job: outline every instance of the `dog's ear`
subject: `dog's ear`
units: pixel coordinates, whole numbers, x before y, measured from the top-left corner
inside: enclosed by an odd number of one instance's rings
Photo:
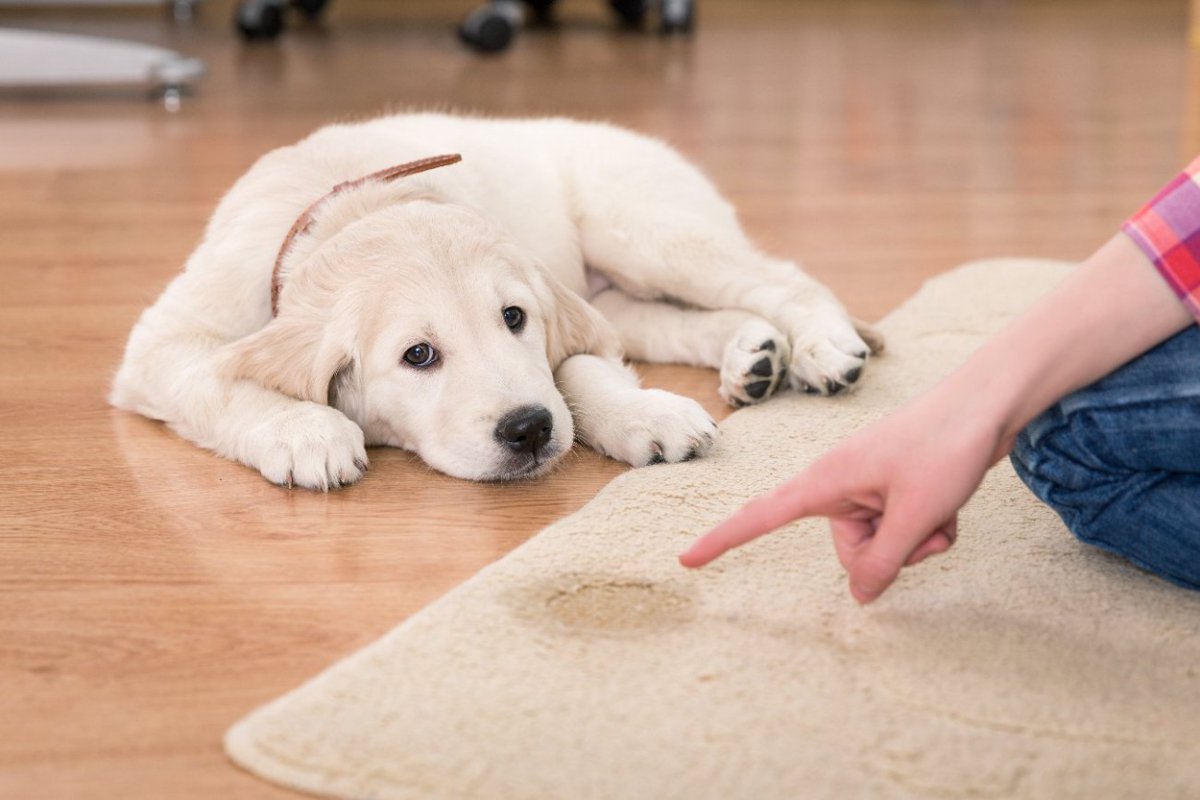
[[[363,404],[364,395],[358,361],[353,356],[343,361],[328,383],[326,397],[326,404],[341,411],[351,419],[361,423],[364,409]]]
[[[226,367],[233,379],[250,379],[265,387],[298,399],[340,407],[353,400],[357,385],[357,366],[349,343],[328,325],[304,319],[299,314],[284,314],[273,320],[261,330],[228,346]]]
[[[539,268],[535,287],[546,322],[547,356],[552,369],[557,369],[563,360],[573,355],[588,354],[619,358],[624,355],[619,339],[611,324],[597,309],[580,297],[543,269]]]

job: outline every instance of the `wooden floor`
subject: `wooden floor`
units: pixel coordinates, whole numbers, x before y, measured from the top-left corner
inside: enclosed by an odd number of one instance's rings
[[[691,41],[613,32],[600,1],[566,0],[559,32],[529,32],[506,55],[485,59],[462,50],[450,30],[474,2],[336,2],[324,26],[294,31],[276,45],[244,48],[230,35],[230,5],[212,0],[192,25],[176,26],[154,11],[0,14],[0,24],[132,36],[205,57],[211,76],[177,115],[122,93],[0,96],[0,752],[0,798],[227,798],[292,796],[236,771],[220,755],[221,732],[237,718],[373,639],[592,496],[621,466],[584,451],[543,481],[512,485],[474,485],[433,474],[400,452],[373,452],[371,472],[358,487],[326,495],[275,488],[247,469],[203,453],[156,424],[107,408],[104,396],[130,325],[183,262],[222,191],[264,150],[290,142],[324,121],[363,117],[388,109],[447,107],[501,114],[559,114],[609,119],[667,138],[702,166],[741,209],[746,227],[768,250],[800,258],[860,316],[878,319],[930,276],[970,259],[1004,254],[1080,258],[1200,148],[1200,66],[1187,47],[1185,1],[947,0],[701,0],[700,29]],[[646,382],[683,391],[720,412],[714,373],[682,368],[651,368]]]

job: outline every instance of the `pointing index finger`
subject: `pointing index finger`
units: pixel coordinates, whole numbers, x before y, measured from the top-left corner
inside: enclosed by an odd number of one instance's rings
[[[810,499],[805,496],[809,488],[806,473],[802,473],[769,493],[756,498],[745,505],[726,520],[696,540],[679,558],[681,564],[691,568],[700,567],[712,561],[728,550],[746,543],[800,517],[813,513]]]

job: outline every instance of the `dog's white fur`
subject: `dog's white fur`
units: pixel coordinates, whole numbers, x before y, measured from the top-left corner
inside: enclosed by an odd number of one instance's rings
[[[134,327],[110,397],[113,405],[162,420],[196,444],[256,468],[272,482],[322,489],[352,483],[367,469],[366,444],[411,449],[437,470],[473,480],[542,474],[576,439],[631,465],[679,461],[708,452],[717,427],[696,402],[663,391],[642,389],[620,357],[697,364],[721,369],[721,395],[736,406],[763,400],[788,378],[794,387],[825,394],[852,384],[877,338],[868,328],[856,326],[829,292],[793,264],[764,256],[745,238],[733,210],[699,172],[665,144],[615,127],[556,119],[492,120],[419,113],[323,128],[299,144],[269,152],[225,195],[187,266]],[[277,317],[270,307],[272,267],[281,244],[298,215],[335,185],[405,161],[457,151],[463,162],[389,183],[376,180],[327,200],[287,255]],[[553,426],[545,445],[521,454],[498,440],[498,425],[514,408],[548,409]],[[424,342],[439,354],[435,365],[421,369],[403,362],[403,353]],[[522,308],[527,322],[516,334],[505,324],[503,309]]]

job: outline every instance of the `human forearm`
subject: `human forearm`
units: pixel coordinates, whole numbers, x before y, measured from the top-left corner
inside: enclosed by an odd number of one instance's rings
[[[935,391],[970,400],[982,423],[995,428],[998,442],[993,461],[1006,455],[1016,435],[1029,421],[1068,393],[1089,384],[1195,321],[1136,245],[1125,234],[1118,234],[1093,254],[1075,272],[980,349]]]

